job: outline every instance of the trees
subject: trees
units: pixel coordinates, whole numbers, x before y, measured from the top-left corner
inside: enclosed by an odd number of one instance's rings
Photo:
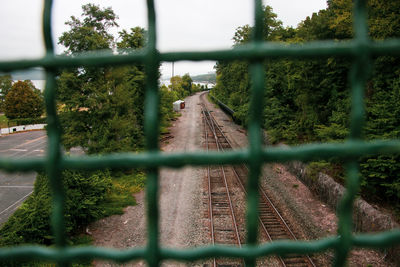
[[[4,104],[6,96],[11,89],[12,85],[12,79],[11,75],[2,75],[4,76],[0,76],[0,111],[3,112],[5,111],[4,106]]]
[[[288,59],[266,60],[265,108],[264,109],[265,127],[271,141],[295,144],[311,142],[341,142],[348,136],[350,107],[350,82],[348,78],[351,65],[351,59],[339,57],[299,59]],[[400,73],[400,57],[385,56],[373,59],[374,67],[366,88],[366,124],[363,137],[368,140],[400,138],[400,107],[399,103]],[[283,28],[270,8],[264,8],[267,18],[264,33],[264,40],[292,43],[300,43],[317,40],[335,40],[339,42],[353,37],[352,24],[352,0],[329,0],[327,9],[318,12],[307,18],[295,29]],[[360,160],[363,179],[362,185],[364,194],[396,203],[400,197],[400,172],[399,155],[388,156],[366,157]],[[247,118],[249,89],[248,68],[247,62],[234,61],[228,62],[219,61],[217,65],[217,83],[212,93],[218,98],[235,110],[235,115],[245,123]],[[371,0],[368,4],[369,14],[369,34],[371,39],[378,40],[400,36],[400,2]],[[246,25],[238,28],[233,38],[235,46],[247,43],[252,29]]]
[[[61,116],[63,129],[63,143],[66,149],[76,146],[82,147],[89,153],[104,153],[120,151],[133,151],[141,148],[143,144],[143,123],[144,73],[144,68],[141,64],[121,67],[104,67],[98,68],[86,67],[64,70],[59,77],[59,101],[62,108]],[[114,36],[108,32],[113,27],[118,25],[116,21],[117,17],[110,8],[102,9],[94,4],[88,4],[83,6],[82,20],[72,17],[70,22],[65,23],[70,26],[69,32],[64,32],[58,42],[67,48],[66,53],[70,54],[92,50],[99,50],[112,52],[116,47],[118,53],[125,53],[127,49],[139,49],[145,44],[145,30],[139,27],[133,28],[129,31],[124,30],[119,33],[119,42],[116,42]]]
[[[44,104],[43,100],[37,90],[30,81],[18,81],[12,85],[11,89],[6,96],[4,104],[5,114],[8,119],[34,118],[40,117],[43,113]],[[36,89],[37,91],[33,90]]]
[[[104,49],[111,50],[115,38],[108,31],[111,27],[119,26],[116,22],[117,17],[111,8],[101,9],[100,7],[93,4],[87,4],[82,6],[83,14],[82,12],[83,21],[71,15],[71,21],[65,22],[66,25],[70,26],[70,30],[68,32],[64,32],[59,39],[59,43],[64,45],[67,49],[65,53],[70,54],[80,52]]]
[[[182,76],[182,88],[189,94],[187,95],[191,95],[192,93],[192,85],[193,81],[189,74],[190,73],[186,73],[186,74]]]
[[[217,83],[213,90],[213,94],[222,101],[235,110],[235,118],[247,125],[249,107],[250,81],[248,69],[248,62],[240,61],[235,61],[229,62],[221,61],[216,64],[217,79]],[[292,30],[290,29],[285,30],[282,25],[282,22],[277,19],[277,15],[273,12],[271,6],[265,6],[263,11],[265,19],[264,22],[264,40],[271,41],[281,41],[283,40],[292,34]],[[243,25],[245,26],[238,27],[233,38],[235,46],[243,45],[250,41],[251,33],[253,29],[248,25]],[[266,64],[272,64],[269,60]]]
[[[192,94],[192,89],[193,83],[192,79],[188,73],[184,74],[181,78],[181,76],[177,75],[170,78],[170,83],[169,88],[173,93],[175,95],[174,100],[182,99]]]

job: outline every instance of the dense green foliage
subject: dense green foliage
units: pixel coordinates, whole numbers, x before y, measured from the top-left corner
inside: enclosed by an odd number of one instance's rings
[[[8,121],[7,123],[9,127],[20,125],[40,124],[46,124],[47,120],[47,118],[45,117],[41,117],[37,118],[25,118],[9,120]]]
[[[294,144],[313,142],[340,142],[348,135],[350,104],[349,90],[350,86],[348,77],[352,59],[336,57],[306,60],[281,59],[265,61],[266,87],[265,94],[264,125],[272,143],[283,142]],[[400,77],[400,58],[390,57],[374,58],[374,67],[367,85],[366,96],[366,109],[367,123],[363,133],[366,140],[394,138],[400,138],[400,113],[399,96]],[[352,38],[352,0],[329,0],[327,9],[315,13],[300,23],[296,29],[283,27],[270,7],[265,7],[265,23],[264,40],[288,43],[302,43],[315,40],[329,40],[344,41]],[[400,195],[400,155],[362,158],[361,162],[363,181],[363,194],[376,199],[384,199],[393,203],[399,203]],[[234,115],[246,124],[248,112],[250,82],[247,62],[217,62],[217,84],[212,94],[236,111]],[[400,2],[371,0],[369,4],[369,16],[370,38],[378,40],[400,36]],[[252,28],[246,25],[238,28],[233,38],[235,46],[248,43]],[[340,167],[336,161],[331,168],[336,171]]]
[[[63,130],[63,143],[67,150],[75,146],[83,147],[88,153],[101,153],[139,150],[143,145],[143,101],[145,88],[144,83],[145,76],[143,65],[132,65],[120,67],[107,67],[97,68],[87,67],[63,70],[59,78],[59,91],[58,98],[60,107]],[[108,51],[112,53],[115,46],[117,50],[113,53],[123,53],[128,49],[141,49],[145,42],[145,30],[138,27],[130,29],[130,31],[122,30],[117,39],[109,32],[112,27],[119,26],[116,22],[117,17],[110,8],[102,9],[95,5],[88,4],[83,6],[82,20],[72,16],[70,21],[66,23],[70,28],[69,32],[64,32],[58,43],[65,45],[67,54],[96,50]]]
[[[191,76],[188,73],[182,76],[177,75],[170,78],[170,85],[167,87],[164,84],[163,88],[167,88],[171,93],[173,96],[174,101],[181,99],[181,100],[195,92],[199,91],[199,89],[197,85],[193,83]]]
[[[74,237],[80,230],[84,226],[97,219],[114,214],[122,214],[124,207],[136,204],[132,194],[137,192],[143,187],[145,178],[143,173],[139,172],[124,173],[120,173],[105,171],[63,171],[62,176],[66,195],[65,216],[67,232],[73,243]],[[32,243],[43,244],[51,244],[53,240],[50,225],[50,215],[52,202],[48,177],[44,174],[39,174],[36,180],[33,192],[17,211],[8,220],[0,229],[0,246]]]
[[[0,229],[1,245],[11,245],[28,243],[51,244],[53,238],[50,227],[51,197],[49,181],[48,177],[43,174],[39,174],[36,180],[33,193]],[[67,232],[71,235],[78,227],[103,216],[104,211],[101,205],[105,200],[106,193],[111,189],[111,177],[109,172],[87,172],[63,171],[63,178],[64,187],[67,192],[65,209]]]
[[[5,114],[8,119],[38,118],[43,114],[44,108],[44,102],[39,90],[35,88],[33,84],[29,81],[18,81],[12,85],[11,90],[7,93],[4,104],[4,108]]]
[[[4,104],[6,96],[11,89],[12,85],[12,79],[11,75],[2,75],[4,76],[0,76],[0,111],[3,112],[4,112]]]

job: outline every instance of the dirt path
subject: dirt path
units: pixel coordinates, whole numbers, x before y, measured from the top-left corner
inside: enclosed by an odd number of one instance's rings
[[[201,194],[204,171],[198,168],[187,167],[182,169],[161,169],[160,174],[160,214],[161,242],[162,246],[179,248],[205,245],[202,213],[200,212],[202,203]],[[127,207],[123,216],[115,215],[101,220],[93,224],[89,228],[95,241],[93,245],[106,247],[119,248],[142,247],[146,245],[146,222],[144,193],[142,192],[136,195],[137,206]],[[182,115],[173,124],[171,128],[172,139],[162,145],[162,151],[167,152],[193,151],[201,149],[201,132],[202,126],[199,102],[199,93],[185,99],[186,105],[185,109],[181,111]],[[120,266],[116,264],[103,262],[96,262],[94,266]],[[132,262],[123,266],[145,266],[144,262]],[[165,262],[162,266],[187,266],[183,264]]]

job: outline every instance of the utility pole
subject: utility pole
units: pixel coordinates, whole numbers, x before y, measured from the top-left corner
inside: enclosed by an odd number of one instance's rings
[[[172,80],[173,82],[174,72],[174,62],[172,62],[172,76],[170,82],[171,80],[171,87],[173,91],[174,87],[173,89],[174,86],[173,84]]]

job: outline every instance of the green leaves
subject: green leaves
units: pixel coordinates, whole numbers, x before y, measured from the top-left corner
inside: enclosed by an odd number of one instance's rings
[[[120,67],[87,68],[67,69],[62,72],[58,80],[59,92],[58,96],[60,113],[63,129],[63,144],[67,150],[75,146],[80,146],[89,153],[106,153],[139,150],[143,145],[143,106],[145,87],[144,83],[145,77],[143,65],[133,65]],[[68,54],[101,49],[115,50],[116,45],[118,53],[125,53],[126,49],[141,49],[145,43],[145,30],[139,27],[131,28],[130,32],[123,30],[119,32],[118,43],[110,32],[111,27],[119,26],[116,22],[117,17],[110,8],[102,9],[95,5],[89,4],[83,6],[82,20],[72,17],[68,23],[70,30],[61,36],[59,42],[65,46]]]
[[[4,104],[5,114],[8,119],[36,118],[40,117],[43,113],[44,107],[44,102],[41,96],[38,91],[31,82],[27,81],[18,81],[12,85],[11,89],[6,96]]]
[[[283,142],[293,144],[312,142],[334,142],[343,141],[349,134],[350,94],[348,78],[351,59],[334,57],[320,59],[296,60],[282,58],[278,60],[265,60],[266,85],[265,90],[264,127],[272,143]],[[367,123],[364,131],[366,140],[383,139],[400,139],[400,62],[399,57],[376,57],[374,72],[366,88],[366,103]],[[283,28],[270,7],[265,8],[266,19],[265,20],[264,39],[271,41],[283,41],[291,43],[319,40],[343,40],[352,38],[352,0],[329,0],[327,10],[322,10],[301,22],[296,29]],[[364,178],[363,187],[364,196],[385,199],[394,203],[399,201],[400,167],[400,156],[396,155],[392,157],[372,157],[361,159],[362,174]],[[217,84],[212,92],[215,97],[232,108],[235,112],[234,116],[245,123],[250,85],[248,79],[248,62],[217,62]],[[400,1],[368,0],[370,35],[372,39],[382,39],[400,36]],[[238,28],[233,38],[235,47],[248,42],[252,30],[250,26],[246,25]]]
[[[49,245],[53,242],[50,227],[51,199],[48,176],[39,173],[36,180],[33,193],[0,229],[0,243],[7,246],[25,243],[33,243]],[[67,228],[67,232],[72,235],[77,228],[103,216],[104,212],[102,206],[111,188],[111,177],[109,172],[100,171],[92,172],[64,171],[62,174],[64,189],[67,193],[66,198],[65,212]]]
[[[116,22],[117,17],[111,8],[102,9],[98,6],[93,4],[87,4],[82,6],[83,11],[82,15],[83,21],[71,15],[71,21],[66,22],[65,24],[70,26],[70,31],[63,33],[59,40],[59,44],[64,45],[67,49],[66,53],[70,54],[72,53],[103,49],[111,49],[114,44],[114,38],[108,31],[111,27],[119,26]]]
[[[0,76],[0,111],[4,112],[4,104],[6,96],[11,89],[12,87],[12,79],[11,75],[2,75],[4,76]]]
[[[125,51],[127,49],[139,49],[144,47],[147,33],[144,29],[139,27],[135,27],[130,29],[130,33],[128,33],[125,29],[120,32],[119,31],[119,36],[120,40],[122,40],[117,43],[118,50],[120,53]]]

